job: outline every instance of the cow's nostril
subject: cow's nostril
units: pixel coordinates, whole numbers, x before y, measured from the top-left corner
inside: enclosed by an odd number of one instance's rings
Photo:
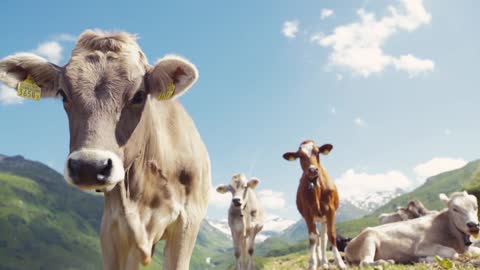
[[[68,166],[71,175],[77,175],[81,166],[81,161],[79,160],[69,159],[68,162]]]
[[[242,205],[241,204],[241,200],[237,198],[233,199],[232,200],[233,204],[236,206]]]
[[[466,224],[468,228],[473,228],[478,226],[479,225],[473,222],[469,222]]]
[[[111,159],[105,160],[103,164],[103,169],[102,167],[98,174],[98,179],[101,180],[102,180],[110,175],[112,168],[112,160]]]

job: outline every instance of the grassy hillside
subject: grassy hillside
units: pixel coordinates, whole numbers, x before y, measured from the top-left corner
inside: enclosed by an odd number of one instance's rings
[[[426,183],[411,192],[402,195],[392,200],[385,205],[379,208],[371,214],[363,218],[351,221],[344,222],[337,225],[337,230],[342,234],[349,236],[354,236],[360,232],[365,227],[378,225],[378,216],[382,213],[391,212],[395,211],[396,207],[406,205],[409,200],[416,199],[421,200],[428,209],[441,209],[444,207],[442,203],[438,198],[439,193],[446,193],[447,195],[455,191],[463,190],[465,185],[473,181],[478,172],[480,172],[480,159],[469,163],[463,167],[459,169],[443,173],[429,178]],[[480,181],[478,185],[480,186]]]
[[[101,257],[98,233],[103,209],[103,200],[102,196],[87,194],[67,185],[60,174],[41,163],[27,160],[19,156],[13,157],[0,156],[0,270],[35,269],[80,269],[84,270],[93,269],[101,269]],[[223,254],[231,244],[229,239],[216,229],[204,222],[197,239],[197,243],[191,262],[191,269],[210,269],[205,259],[215,254]],[[161,269],[163,246],[161,242],[157,247],[153,263],[144,269]]]

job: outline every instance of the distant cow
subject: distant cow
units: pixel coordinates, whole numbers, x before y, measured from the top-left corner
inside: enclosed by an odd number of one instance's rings
[[[338,234],[337,233],[337,238],[336,240],[338,251],[343,252],[344,252],[346,247],[348,244],[352,239],[353,238],[347,237],[343,237],[342,235]],[[330,245],[328,249],[331,250],[332,250],[332,246]]]
[[[407,207],[399,207],[396,212],[390,213],[385,213],[380,215],[379,218],[380,223],[383,224],[401,221],[417,218],[423,216],[430,214],[438,213],[438,211],[433,211],[429,210],[418,200],[412,200],[408,202]]]
[[[478,210],[476,197],[465,192],[455,192],[449,198],[444,194],[440,194],[440,199],[449,207],[436,214],[427,215],[422,217],[405,221],[386,224],[364,230],[350,242],[345,251],[346,259],[353,264],[358,264],[366,266],[387,263],[410,263],[420,261],[433,261],[436,255],[446,258],[456,258],[467,251],[478,254],[478,248],[470,247],[470,235],[476,238],[479,232],[479,227],[477,214]]]
[[[317,262],[324,268],[328,268],[328,261],[326,252],[327,244],[327,235],[332,248],[335,261],[337,265],[341,270],[346,268],[337,247],[337,240],[335,226],[335,215],[339,205],[339,196],[336,187],[334,183],[327,174],[326,171],[320,163],[320,154],[328,154],[334,147],[330,144],[325,144],[319,147],[313,140],[308,140],[301,143],[299,149],[295,152],[288,152],[283,155],[284,159],[291,161],[299,159],[302,170],[303,171],[297,193],[296,203],[298,210],[304,219],[308,228],[310,248],[309,270],[317,270]],[[320,237],[317,228],[316,222],[321,222],[321,230]]]
[[[198,133],[192,120],[179,102],[173,99],[183,94],[193,85],[198,76],[195,66],[188,61],[177,56],[167,56],[161,59],[153,66],[149,65],[146,57],[135,40],[135,36],[125,33],[109,33],[87,30],[79,38],[67,64],[62,68],[32,53],[22,53],[10,56],[0,61],[0,80],[13,87],[17,86],[20,93],[25,96],[60,97],[68,117],[70,134],[69,155],[66,161],[64,176],[68,182],[82,189],[104,191],[105,202],[100,235],[104,270],[134,270],[139,268],[139,264],[149,264],[155,244],[161,239],[166,240],[163,269],[185,270],[189,268],[190,260],[202,219],[206,213],[210,183],[210,164],[207,150]],[[46,129],[38,132],[49,132],[47,121]]]
[[[259,179],[253,178],[248,181],[244,174],[238,174],[233,176],[230,184],[217,187],[216,191],[223,194],[229,192],[232,194],[232,199],[228,213],[228,223],[231,230],[235,252],[236,264],[236,270],[241,270],[246,269],[250,270],[254,269],[254,262],[253,257],[256,234],[262,230],[264,222],[264,215],[262,206],[253,190],[254,190],[259,183]],[[248,258],[247,267],[245,267],[245,262],[247,247],[248,249]]]

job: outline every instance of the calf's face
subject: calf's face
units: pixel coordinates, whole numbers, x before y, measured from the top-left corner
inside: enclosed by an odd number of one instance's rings
[[[86,31],[80,37],[66,66],[58,67],[37,56],[30,54],[19,54],[8,57],[0,61],[0,80],[14,87],[21,81],[30,76],[41,89],[41,97],[61,97],[69,121],[70,139],[70,153],[66,161],[64,174],[66,181],[83,189],[109,190],[124,179],[126,169],[141,152],[150,122],[144,121],[146,108],[159,99],[172,99],[184,93],[195,81],[198,75],[194,66],[184,59],[174,56],[168,56],[158,61],[154,67],[149,66],[145,56],[132,35],[125,33],[110,33]]]
[[[302,170],[304,175],[311,181],[315,184],[317,179],[319,175],[320,165],[320,154],[326,155],[332,150],[333,146],[330,144],[325,144],[321,146],[317,146],[314,141],[309,140],[301,143],[298,150],[295,152],[288,152],[283,155],[283,158],[289,161],[293,161],[299,159]]]
[[[479,233],[478,208],[477,200],[475,196],[471,195],[464,191],[465,192],[453,193],[449,199],[445,194],[440,194],[440,199],[445,203],[448,208],[450,218],[454,223],[457,229],[461,231],[466,234],[471,235],[475,238],[477,238]]]
[[[245,205],[246,201],[246,197],[248,189],[255,189],[259,183],[259,179],[255,178],[251,178],[248,182],[245,174],[238,174],[233,176],[229,185],[221,185],[217,187],[216,191],[222,194],[229,192],[232,194],[232,204],[234,207],[241,208]]]

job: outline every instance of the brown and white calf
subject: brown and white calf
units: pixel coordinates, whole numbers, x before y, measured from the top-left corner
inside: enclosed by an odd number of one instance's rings
[[[66,66],[59,67],[36,55],[25,53],[9,56],[0,61],[0,80],[13,87],[30,76],[41,89],[41,98],[61,96],[68,119],[70,131],[70,152],[65,165],[65,180],[81,189],[103,191],[105,199],[100,235],[104,270],[137,270],[140,264],[150,263],[155,244],[160,240],[167,240],[164,252],[164,269],[189,269],[189,263],[201,222],[206,213],[211,177],[208,153],[192,120],[179,102],[174,99],[186,92],[198,78],[196,67],[186,60],[176,56],[167,56],[159,60],[154,66],[150,66],[144,54],[136,42],[134,36],[127,33],[109,33],[87,30],[79,38]]]
[[[308,140],[301,143],[299,149],[295,152],[287,152],[282,157],[290,162],[299,158],[301,167],[303,172],[297,192],[296,202],[298,210],[304,219],[308,228],[310,247],[310,251],[309,270],[315,270],[317,267],[317,261],[323,268],[328,268],[328,261],[326,252],[327,244],[327,236],[331,245],[336,265],[341,269],[345,269],[346,267],[337,248],[335,222],[336,211],[339,206],[339,195],[335,184],[330,178],[320,162],[320,154],[327,155],[334,147],[330,144],[325,144],[319,147],[313,140]],[[319,236],[317,228],[317,222],[321,222],[321,232]]]
[[[255,178],[248,180],[244,174],[238,174],[233,176],[229,185],[222,185],[217,187],[216,191],[223,194],[229,192],[232,194],[232,199],[228,213],[228,222],[231,232],[235,251],[236,265],[236,270],[241,270],[246,269],[250,270],[254,269],[254,263],[253,256],[255,244],[255,238],[258,232],[262,230],[264,222],[264,217],[263,208],[254,191],[253,191],[259,183],[259,180]],[[245,260],[248,250],[248,261],[245,268]]]
[[[408,202],[407,207],[399,207],[396,212],[390,213],[384,213],[379,216],[379,220],[381,224],[391,223],[394,222],[403,221],[420,217],[430,214],[438,213],[438,211],[432,210],[428,210],[423,204],[423,203],[418,200],[412,200]]]
[[[478,206],[476,197],[465,192],[452,193],[449,199],[445,194],[440,194],[440,198],[448,207],[436,214],[427,215],[422,217],[401,222],[390,223],[363,230],[360,234],[351,241],[346,248],[345,254],[347,261],[353,264],[368,265],[391,263],[411,263],[419,261],[434,261],[434,255],[452,259],[468,251],[478,255],[480,249],[471,246],[470,236],[477,237],[479,232],[478,211]]]

